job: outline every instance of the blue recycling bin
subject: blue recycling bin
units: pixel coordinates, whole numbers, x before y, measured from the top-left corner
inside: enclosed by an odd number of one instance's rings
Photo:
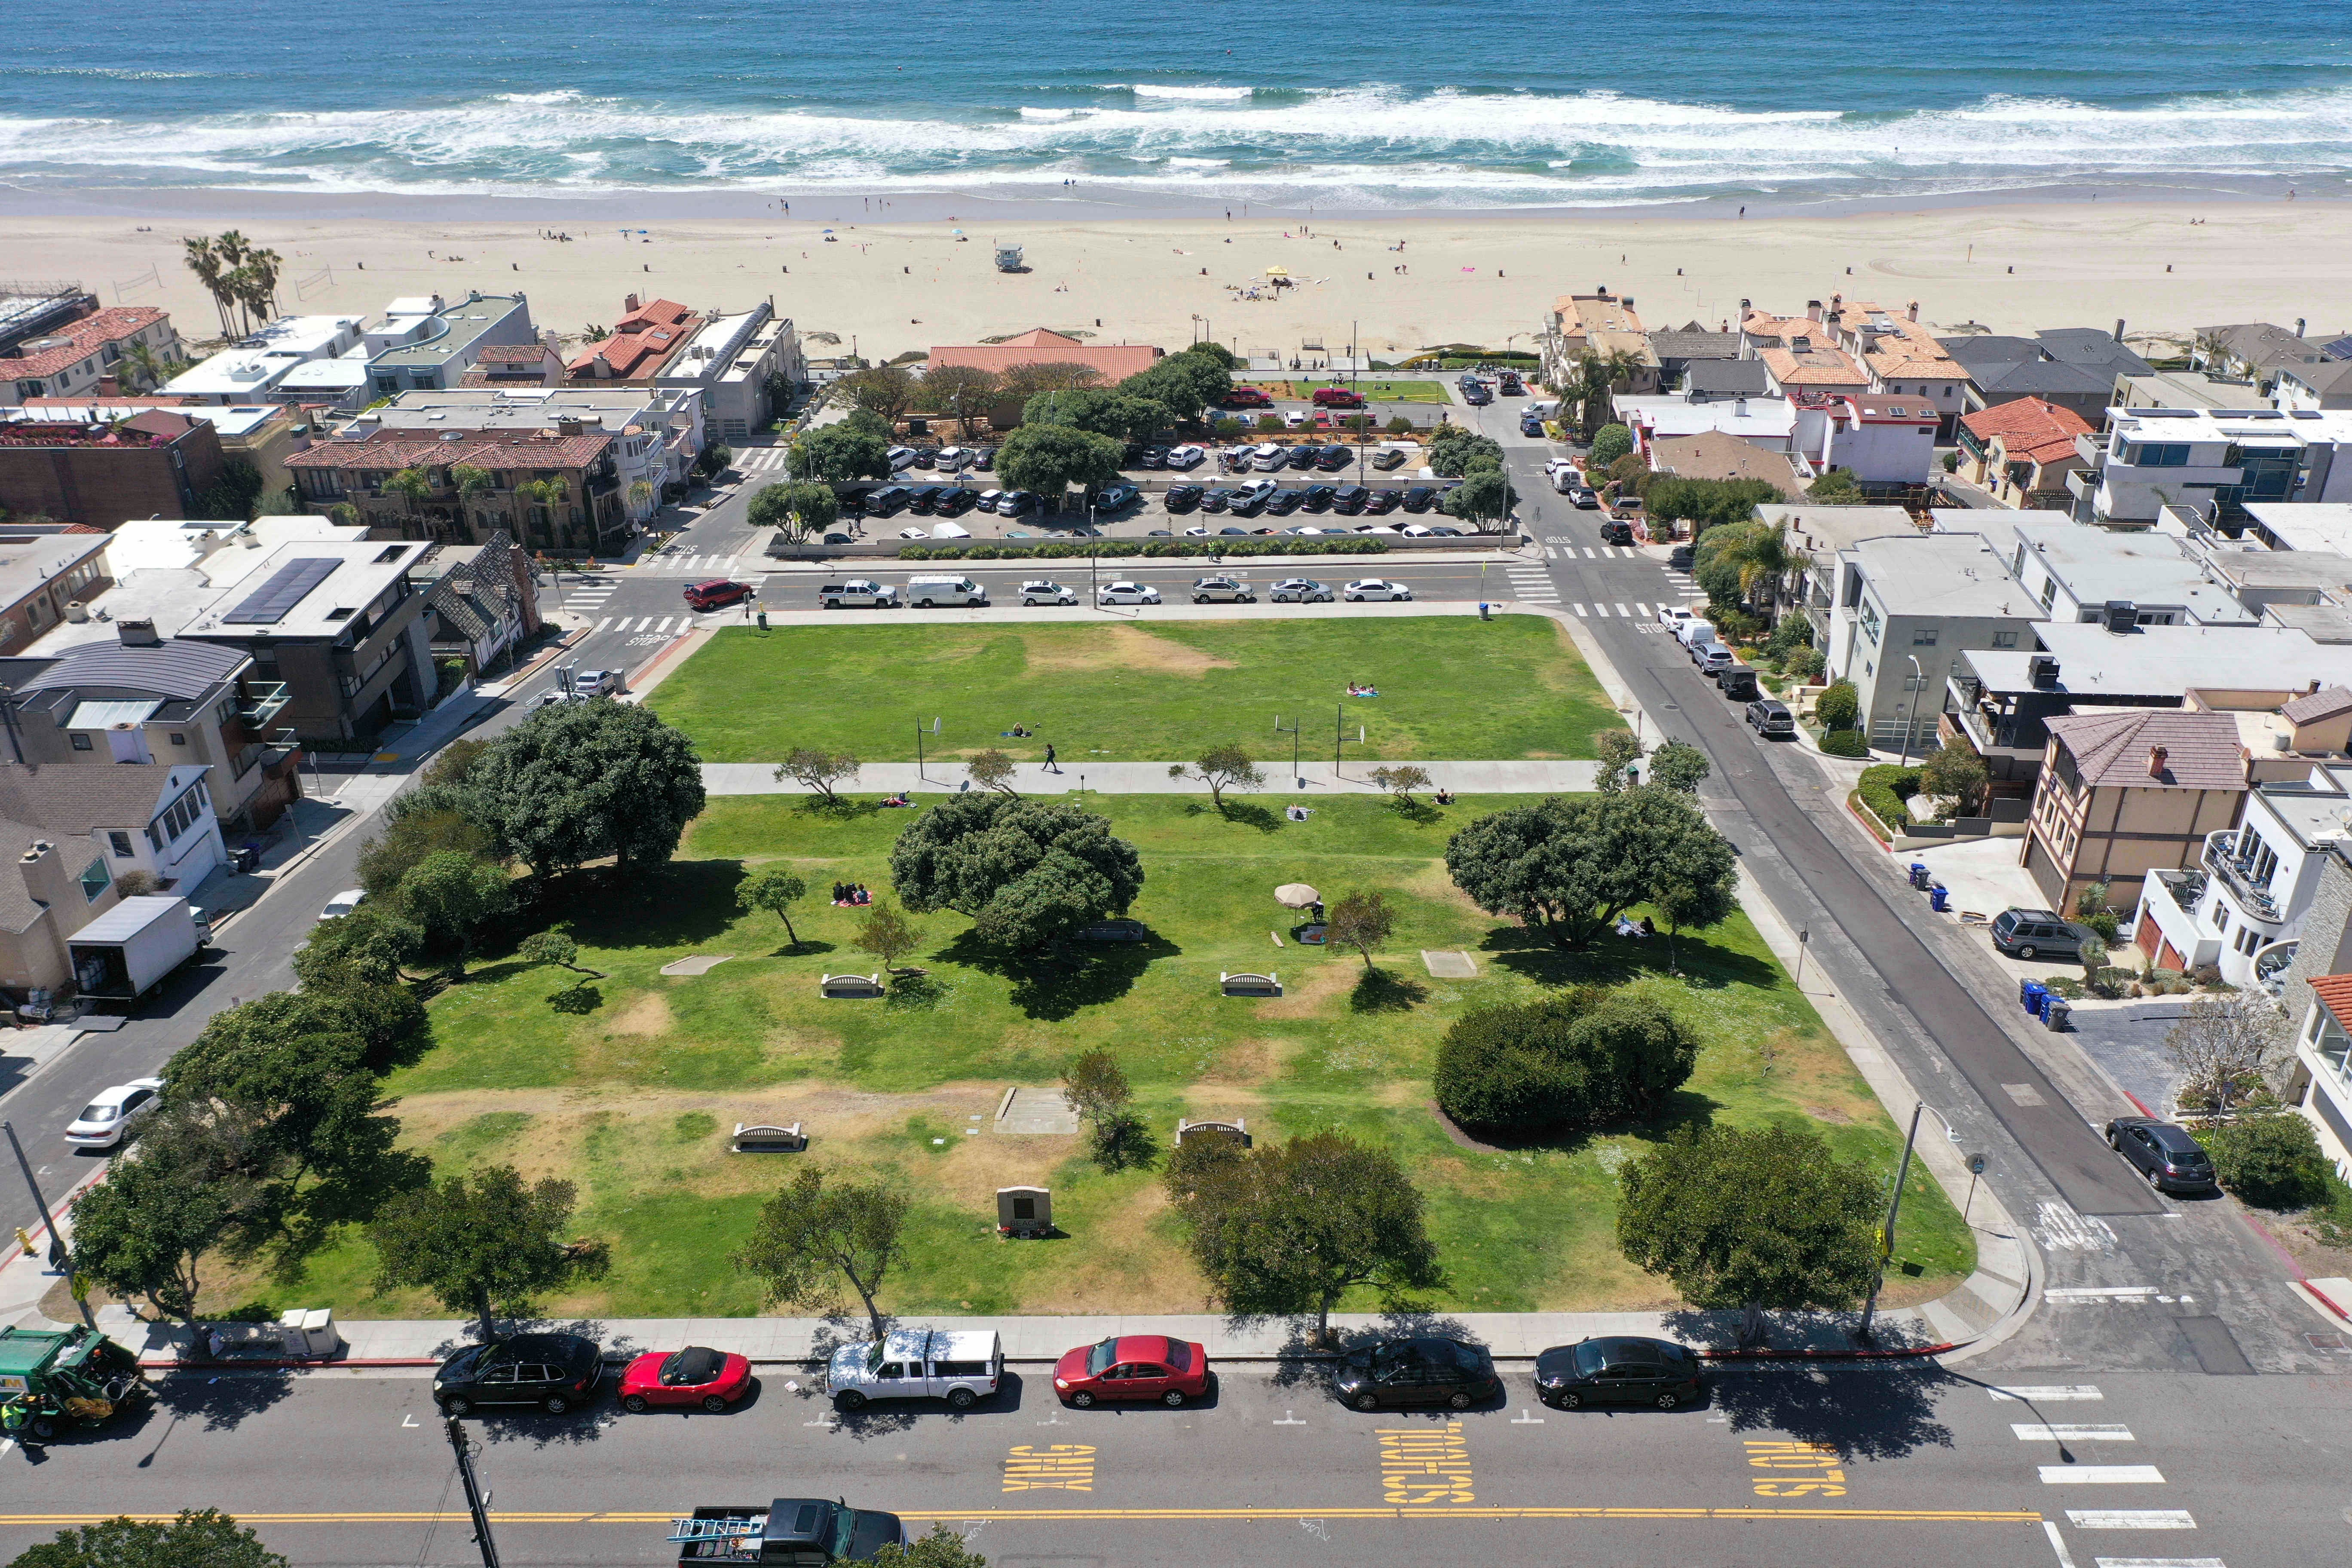
[[[2028,981],[2021,986],[2021,999],[2024,1009],[2030,1014],[2039,1015],[2049,994],[2047,988],[2042,983],[2036,981]]]
[[[1932,884],[1928,889],[1931,910],[1936,912],[1947,912],[1948,905],[1948,889],[1941,884]]]
[[[1914,862],[1909,865],[1908,873],[1910,885],[1916,889],[1924,889],[1927,888],[1930,880],[1928,868],[1923,863]]]

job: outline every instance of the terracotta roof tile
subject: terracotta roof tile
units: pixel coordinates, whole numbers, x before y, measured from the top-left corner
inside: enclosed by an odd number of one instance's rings
[[[1766,363],[1777,384],[1786,385],[1863,386],[1869,378],[1843,351],[1828,346],[1825,333],[1815,347],[1801,353],[1783,348],[1766,348],[1757,356]]]
[[[107,343],[125,341],[144,328],[167,319],[167,312],[154,307],[111,307],[70,323],[56,333],[43,335],[68,337],[70,342],[18,358],[0,359],[0,373],[16,378],[57,374],[100,351]]]
[[[583,468],[597,461],[616,438],[613,435],[547,436],[498,432],[470,433],[462,440],[442,441],[438,432],[384,430],[363,441],[330,440],[286,457],[289,468],[396,469],[425,462],[437,467],[462,462],[494,471],[524,468]]]
[[[2200,710],[2130,709],[2057,717],[2046,721],[2047,731],[2073,754],[2080,778],[2091,787],[2210,789],[2245,789],[2246,764],[2235,720],[2230,714]],[[2167,752],[2160,773],[2149,773],[2150,751],[2159,746]]]
[[[2092,427],[2074,411],[2028,396],[1964,416],[1961,423],[1977,439],[1989,445],[1998,437],[2010,459],[2042,462],[2074,454],[2076,437],[2089,433]]]
[[[2341,686],[2333,686],[2301,696],[2283,705],[2279,711],[2281,716],[2290,723],[2298,725],[2318,721],[2352,710],[2352,690]]]
[[[2311,988],[2321,1003],[2341,1026],[2352,1019],[2352,973],[2315,977],[2310,981]]]

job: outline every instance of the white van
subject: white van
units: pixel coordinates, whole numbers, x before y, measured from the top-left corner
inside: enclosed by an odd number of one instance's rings
[[[918,607],[929,608],[938,605],[969,605],[986,607],[989,603],[986,590],[966,575],[917,575],[908,579],[904,596],[906,601]]]
[[[1720,641],[1716,627],[1709,622],[1702,618],[1695,617],[1683,621],[1674,628],[1677,639],[1687,648],[1694,648],[1705,644]]]
[[[835,1351],[829,1361],[825,1384],[836,1408],[848,1413],[881,1399],[939,1398],[961,1411],[998,1392],[1003,1371],[1003,1353],[995,1331],[894,1330],[884,1340],[853,1342]]]

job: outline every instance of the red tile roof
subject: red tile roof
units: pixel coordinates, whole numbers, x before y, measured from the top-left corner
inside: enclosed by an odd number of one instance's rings
[[[1089,347],[1077,339],[1040,327],[994,344],[932,347],[929,366],[965,365],[999,373],[1018,365],[1036,363],[1076,363],[1089,366],[1111,384],[1148,368],[1162,355],[1163,351],[1152,345],[1107,345]]]
[[[613,435],[547,436],[520,433],[470,433],[459,440],[440,440],[439,433],[388,429],[362,441],[330,440],[286,458],[289,468],[395,469],[423,464],[437,467],[463,463],[495,471],[525,468],[584,468],[598,460],[615,439]]]
[[[659,372],[669,358],[680,350],[693,334],[690,325],[656,326],[644,331],[618,333],[587,348],[567,365],[567,378],[577,381],[624,380],[652,377]],[[594,368],[600,360],[608,367],[604,374],[599,375]]]
[[[695,321],[694,313],[690,308],[666,299],[657,299],[632,310],[614,323],[615,333],[642,331],[654,327],[683,327]]]
[[[2342,1026],[2352,1020],[2352,974],[2335,974],[2314,978],[2310,983],[2312,989],[2320,1001]]]
[[[514,345],[493,345],[482,348],[477,353],[477,363],[517,363],[534,364],[541,363],[550,352],[542,343]]]
[[[70,323],[53,335],[69,338],[70,342],[20,357],[0,358],[0,373],[14,378],[51,374],[62,371],[100,352],[107,343],[125,341],[142,329],[168,318],[164,310],[143,307],[111,307]]]
[[[2091,426],[2074,411],[2037,398],[2026,397],[1964,416],[1961,424],[1988,447],[1999,437],[2009,459],[2045,462],[2073,454],[2076,437],[2091,432]]]

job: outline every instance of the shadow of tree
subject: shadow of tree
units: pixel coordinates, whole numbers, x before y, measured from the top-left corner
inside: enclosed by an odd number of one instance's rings
[[[1140,943],[1062,945],[1033,953],[1011,953],[992,946],[967,931],[937,953],[939,957],[1009,981],[1011,1004],[1029,1017],[1052,1021],[1069,1018],[1084,1008],[1103,1005],[1125,995],[1155,959],[1176,956],[1181,950],[1157,933]]]
[[[788,942],[772,950],[769,957],[814,956],[838,951],[837,943],[818,939],[803,939],[797,942]]]
[[[1210,803],[1189,802],[1184,812],[1191,816],[1218,816],[1237,826],[1254,828],[1263,833],[1278,832],[1285,826],[1285,818],[1270,807],[1247,801],[1227,800],[1221,811]]]
[[[551,994],[546,1000],[552,1010],[572,1016],[585,1016],[601,1006],[604,999],[600,988],[591,983],[572,985]]]
[[[1360,1013],[1385,1013],[1407,1011],[1428,997],[1428,988],[1417,980],[1375,966],[1365,970],[1351,991],[1349,1004],[1351,1010]]]
[[[1426,826],[1444,819],[1443,813],[1433,804],[1398,795],[1392,799],[1392,808],[1396,815],[1418,826]]]
[[[293,1393],[293,1377],[283,1371],[208,1370],[163,1375],[155,1384],[155,1399],[130,1422],[119,1426],[76,1434],[79,1441],[118,1434],[143,1433],[160,1416],[172,1423],[196,1422],[204,1432],[234,1430],[247,1418],[272,1408]],[[157,1434],[155,1447],[159,1448],[169,1435],[168,1430]],[[61,1435],[59,1441],[76,1440]]]
[[[952,988],[938,977],[924,972],[898,973],[890,980],[885,1004],[887,1009],[894,1011],[927,1011],[935,1009],[951,994]]]
[[[1307,1389],[1328,1394],[1334,1366],[1350,1353],[1386,1340],[1413,1337],[1443,1337],[1477,1344],[1477,1337],[1456,1316],[1426,1309],[1408,1301],[1386,1307],[1370,1325],[1333,1323],[1328,1343],[1318,1344],[1313,1338],[1313,1316],[1227,1313],[1227,1327],[1241,1331],[1256,1331],[1278,1321],[1286,1331],[1271,1380],[1274,1386],[1286,1390]]]
[[[1604,934],[1581,950],[1555,946],[1539,932],[1520,925],[1491,929],[1480,945],[1493,964],[1548,985],[1612,984],[1651,976],[1667,977],[1675,968],[1664,934],[1640,941]],[[1685,931],[1678,939],[1680,982],[1696,989],[1720,989],[1736,984],[1769,987],[1780,979],[1780,971],[1771,963],[1707,941],[1701,935]]]
[[[1882,1366],[1864,1368],[1761,1368],[1718,1372],[1709,1379],[1710,1403],[1736,1432],[1771,1432],[1790,1440],[1823,1445],[1846,1459],[1898,1459],[1923,1447],[1952,1447],[1953,1433],[1937,1417],[1936,1396],[1959,1381],[1934,1365]],[[1798,1472],[1788,1479],[1807,1479]]]
[[[592,868],[552,879],[538,900],[542,917],[562,913],[573,937],[584,947],[607,949],[680,947],[722,935],[738,917],[737,888],[745,872],[740,860],[676,860],[644,869],[623,880],[612,868]]]
[[[821,795],[813,794],[803,797],[802,803],[794,808],[796,814],[838,822],[876,815],[885,808],[880,804],[881,797],[865,798],[854,796],[844,796],[831,801]]]
[[[1097,1169],[1112,1173],[1129,1169],[1149,1169],[1157,1163],[1161,1150],[1156,1137],[1139,1118],[1124,1114],[1103,1128],[1091,1141],[1090,1153]]]

